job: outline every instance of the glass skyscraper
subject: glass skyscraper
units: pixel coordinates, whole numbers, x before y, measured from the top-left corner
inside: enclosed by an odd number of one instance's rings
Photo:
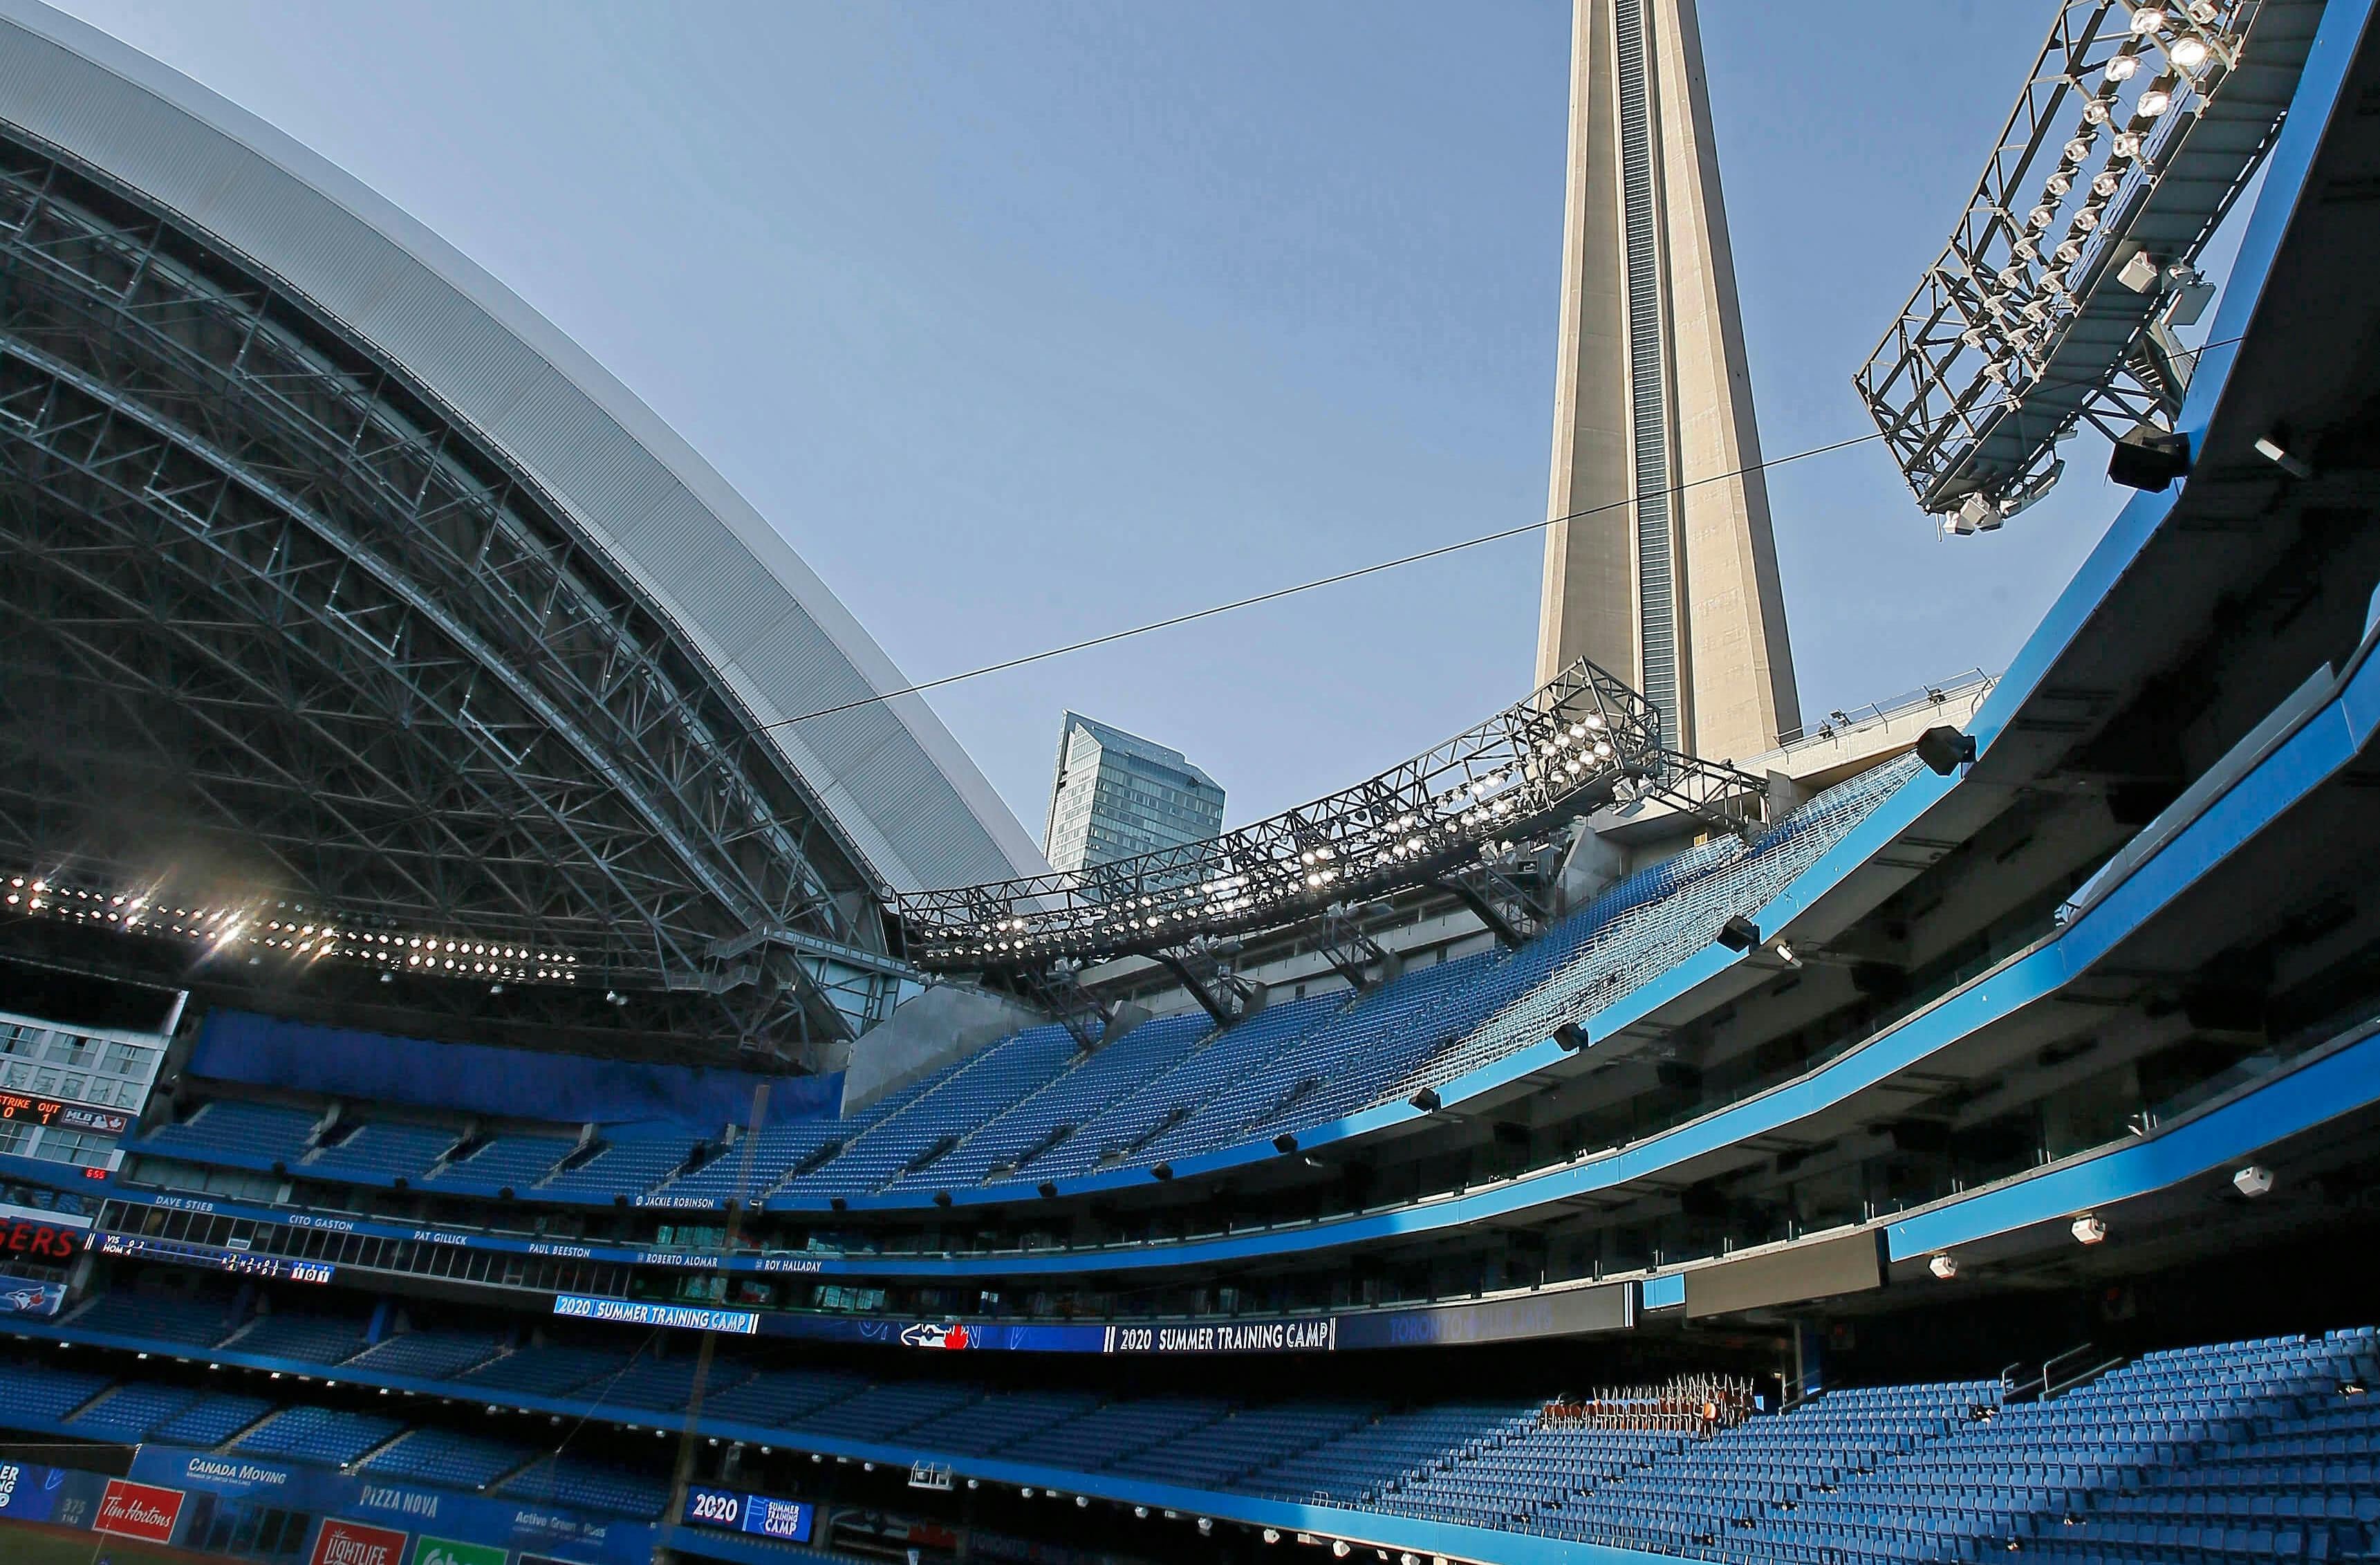
[[[1222,788],[1179,752],[1071,712],[1065,712],[1045,834],[1045,853],[1053,867],[1067,871],[1216,837],[1221,831],[1225,795]]]

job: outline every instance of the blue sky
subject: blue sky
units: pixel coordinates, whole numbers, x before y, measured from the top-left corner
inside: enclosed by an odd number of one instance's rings
[[[1567,4],[987,3],[892,6],[422,3],[379,6],[72,0],[69,8],[280,125],[426,221],[569,333],[676,427],[781,528],[914,679],[923,679],[1545,515],[1566,95]],[[1947,235],[2038,43],[2049,9],[2006,0],[1703,0],[1707,61],[1764,445],[1771,458],[1869,430],[1848,382]],[[935,692],[933,704],[1037,837],[1062,708],[1175,745],[1227,785],[1235,823],[1347,784],[1519,698],[1531,678],[1541,544],[1532,537]],[[2098,452],[2078,451],[2058,492],[1994,538],[1939,541],[1875,443],[1773,472],[1772,499],[1804,710],[1815,717],[2008,658],[2117,508]]]

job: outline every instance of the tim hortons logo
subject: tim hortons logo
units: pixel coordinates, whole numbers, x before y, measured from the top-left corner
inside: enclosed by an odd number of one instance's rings
[[[185,1494],[181,1491],[112,1479],[107,1484],[92,1525],[94,1530],[159,1543],[169,1542]]]
[[[325,1519],[310,1565],[402,1565],[402,1556],[407,1535],[342,1521]]]

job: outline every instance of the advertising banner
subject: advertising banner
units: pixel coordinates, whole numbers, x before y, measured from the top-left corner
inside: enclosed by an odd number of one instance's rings
[[[761,1316],[760,1330],[771,1335],[896,1345],[935,1351],[992,1351],[1119,1354],[1197,1355],[1332,1352],[1410,1346],[1479,1343],[1627,1329],[1635,1316],[1635,1284],[1613,1283],[1595,1287],[1558,1290],[1508,1299],[1322,1316],[1138,1325],[1077,1323],[924,1322],[771,1314]]]
[[[756,1333],[759,1317],[753,1312],[562,1294],[554,1297],[554,1315],[629,1324],[747,1334]]]
[[[48,1522],[55,1510],[58,1492],[66,1474],[58,1470],[29,1464],[0,1462],[0,1515],[18,1521]]]
[[[109,1480],[102,1474],[76,1470],[62,1470],[31,1463],[0,1462],[0,1517],[80,1529],[91,1524]]]
[[[82,1227],[18,1216],[0,1223],[0,1259],[55,1265],[66,1265],[83,1251],[90,1231]]]
[[[324,1519],[308,1565],[406,1565],[407,1534],[338,1519]]]
[[[696,1525],[743,1532],[796,1543],[808,1542],[812,1524],[812,1508],[809,1503],[701,1486],[690,1487],[684,1513],[685,1522]]]
[[[93,1530],[160,1544],[169,1543],[186,1496],[182,1491],[130,1482],[124,1479],[109,1479],[91,1524]]]
[[[315,1540],[317,1549],[357,1550],[305,1565],[369,1565],[370,1546],[393,1537],[401,1545],[418,1533],[420,1536],[413,1556],[393,1551],[384,1565],[429,1565],[420,1547],[439,1543],[454,1565],[478,1565],[478,1556],[456,1550],[528,1548],[579,1565],[647,1565],[657,1530],[650,1524],[591,1517],[534,1500],[460,1493],[408,1483],[393,1483],[320,1468],[153,1444],[139,1447],[131,1464],[132,1479],[175,1490],[198,1491],[330,1518]]]
[[[43,1317],[55,1316],[63,1306],[66,1294],[66,1283],[20,1278],[0,1272],[0,1316]]]
[[[508,1552],[505,1548],[461,1542],[424,1535],[418,1542],[410,1565],[506,1565]]]

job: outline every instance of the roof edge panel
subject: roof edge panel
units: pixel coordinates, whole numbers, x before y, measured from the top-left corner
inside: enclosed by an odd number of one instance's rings
[[[507,346],[543,364],[585,398],[595,418],[577,437],[617,445],[617,466],[658,465],[721,529],[712,539],[668,541],[746,551],[873,693],[903,690],[910,682],[784,537],[653,410],[519,296],[394,203],[262,119],[108,34],[32,0],[0,0],[0,50],[37,66],[44,53],[68,55],[97,73],[83,94],[53,89],[0,106],[1,116],[120,178],[129,140],[146,125],[161,143],[150,167],[196,172],[212,163],[168,136],[194,130],[261,160],[265,179],[289,182],[281,214],[314,224],[353,223],[349,236],[278,229],[257,214],[261,201],[220,202],[220,188],[158,188],[172,177],[141,182],[142,192],[313,300],[339,297],[338,280],[307,274],[327,239],[377,243],[399,267],[375,292],[387,299],[407,262],[457,297],[486,327],[479,343],[453,342],[447,356],[470,358],[470,375],[443,380],[431,337],[406,343],[400,320],[382,319],[370,329],[344,321],[538,477],[571,517],[689,636],[758,724],[802,716],[764,696],[743,665],[744,649],[731,649],[656,582],[648,559],[660,540],[635,537],[646,515],[611,515],[601,497],[554,477],[589,467],[585,453],[540,450],[561,436],[514,421],[505,439],[494,434],[518,409],[484,402],[488,356]],[[786,731],[771,731],[778,746],[839,818],[838,824],[869,852],[876,872],[899,891],[926,888],[917,865],[965,859],[969,880],[990,880],[1047,870],[1039,848],[921,696],[893,695],[883,703],[915,739],[934,774],[913,780],[946,796],[930,828],[874,820],[867,803],[815,773],[816,756]],[[85,116],[104,107],[104,133]]]

